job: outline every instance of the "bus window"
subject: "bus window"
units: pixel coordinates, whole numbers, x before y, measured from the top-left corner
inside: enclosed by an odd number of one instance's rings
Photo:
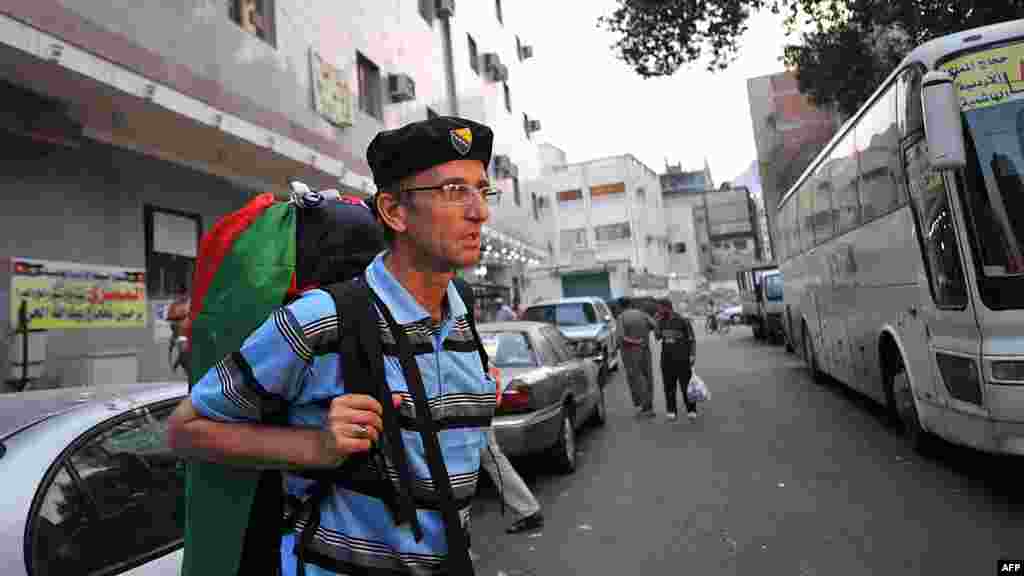
[[[837,233],[842,233],[857,227],[860,223],[860,207],[857,184],[858,174],[858,162],[854,134],[851,129],[840,141],[832,152],[829,162],[831,168],[832,180],[834,184],[833,201],[837,219],[836,228]]]
[[[815,206],[815,190],[811,187],[812,179],[807,179],[801,186],[798,192],[799,208],[798,207],[799,219],[799,224],[800,246],[801,251],[806,251],[814,247],[814,234],[813,221]]]
[[[902,203],[898,173],[899,136],[897,127],[895,90],[890,89],[874,102],[870,109],[861,119],[856,128],[857,147],[860,152],[860,181],[859,188],[863,219],[867,221],[887,213]]]
[[[920,66],[913,66],[904,71],[899,77],[898,100],[898,110],[900,134],[905,137],[916,132],[923,131],[923,118],[920,93],[921,89],[922,72]]]
[[[810,180],[815,195],[813,217],[814,239],[816,243],[820,244],[830,239],[835,234],[832,201],[832,180],[830,179],[828,163],[824,163],[815,170],[814,176]]]
[[[765,299],[768,301],[783,301],[783,296],[782,277],[778,274],[773,274],[766,277],[764,282],[765,290]]]
[[[944,182],[940,173],[928,168],[927,143],[923,139],[907,150],[907,177],[919,221],[919,228],[924,244],[924,258],[934,300],[937,306],[944,308],[963,308],[967,302],[967,294],[953,221]]]

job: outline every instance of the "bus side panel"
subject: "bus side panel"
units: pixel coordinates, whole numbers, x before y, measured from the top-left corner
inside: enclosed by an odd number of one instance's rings
[[[908,309],[919,304],[918,272],[920,268],[920,252],[913,234],[913,224],[910,210],[906,206],[869,223],[851,234],[852,258],[850,265],[854,271],[855,283],[853,299],[855,311],[848,326],[854,354],[856,381],[849,384],[855,388],[883,403],[886,402],[878,353],[879,341],[883,327],[888,325],[900,330],[901,319]],[[908,335],[900,334],[900,339],[906,342]]]

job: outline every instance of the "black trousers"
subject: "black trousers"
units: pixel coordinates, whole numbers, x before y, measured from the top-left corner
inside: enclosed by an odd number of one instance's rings
[[[677,386],[681,389],[684,403],[688,412],[696,411],[696,404],[687,399],[686,390],[692,374],[689,356],[681,354],[669,354],[664,356],[661,362],[667,413],[677,413],[677,403],[676,394]]]

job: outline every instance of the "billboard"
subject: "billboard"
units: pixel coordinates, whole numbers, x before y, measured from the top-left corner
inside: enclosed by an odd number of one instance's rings
[[[348,82],[344,79],[344,75],[339,70],[323,60],[317,52],[310,48],[311,76],[313,91],[314,108],[321,115],[330,122],[341,127],[347,127],[352,126],[354,113],[353,106],[353,94]]]
[[[30,329],[56,330],[82,328],[144,328],[148,320],[145,273],[142,269],[101,266],[20,258],[10,259],[10,284],[9,321],[12,328],[17,326],[19,306],[26,303]]]

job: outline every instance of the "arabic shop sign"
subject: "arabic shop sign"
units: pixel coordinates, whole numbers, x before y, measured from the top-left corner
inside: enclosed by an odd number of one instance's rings
[[[333,124],[344,127],[353,126],[353,97],[351,88],[341,72],[336,68],[322,59],[318,53],[310,48],[311,76],[313,87],[313,97],[315,110]]]
[[[21,302],[26,302],[30,329],[117,328],[145,328],[147,320],[147,308],[145,276],[144,270],[18,258],[11,261],[10,280],[10,320],[12,327],[16,325]]]
[[[982,109],[999,104],[1024,98],[1024,44],[1016,44],[973,53],[953,60],[942,65],[942,69],[953,77],[961,100],[961,109],[965,112]]]

